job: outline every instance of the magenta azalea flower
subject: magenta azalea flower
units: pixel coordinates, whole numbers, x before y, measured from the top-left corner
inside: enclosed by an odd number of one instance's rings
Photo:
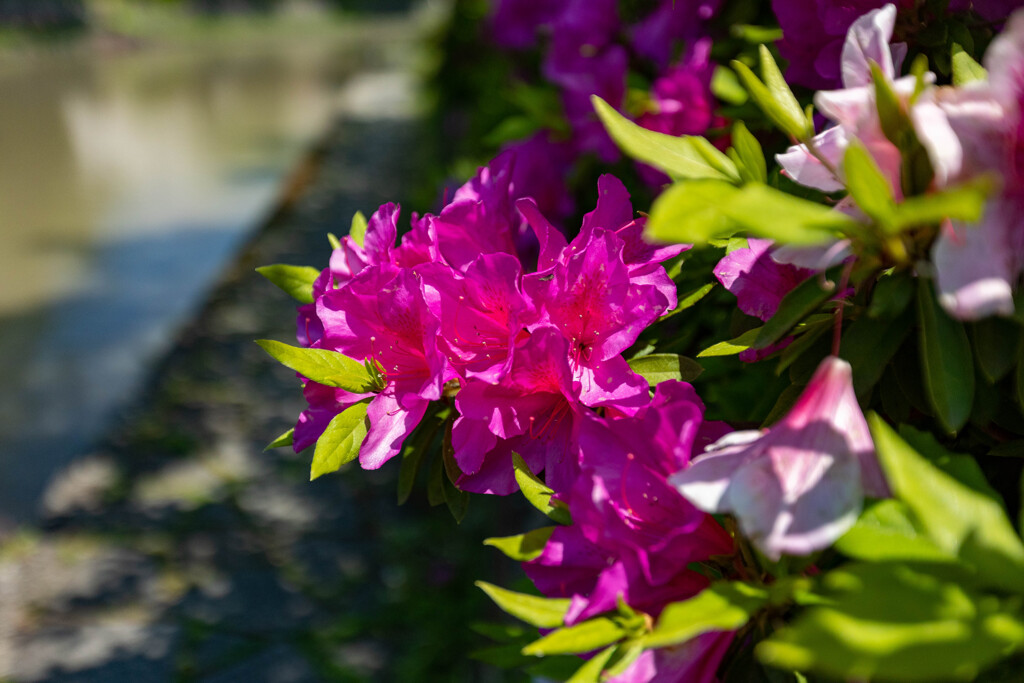
[[[886,497],[890,492],[878,465],[870,433],[853,391],[851,365],[833,356],[825,359],[790,412],[766,432],[738,432],[726,436],[685,469],[669,478],[684,496],[703,511],[735,514],[742,531],[772,560],[783,554],[804,555],[829,546],[851,526],[860,512],[863,496]]]
[[[772,240],[748,238],[748,247],[734,250],[721,259],[714,269],[713,273],[726,289],[737,297],[738,308],[745,313],[766,321],[774,315],[783,297],[806,278],[812,275],[812,271],[787,264],[777,263],[771,256]]]
[[[491,20],[492,35],[498,44],[504,47],[519,49],[528,48],[535,43],[538,31],[543,27],[551,25],[564,11],[570,0],[497,0]]]
[[[429,309],[440,322],[439,345],[456,373],[463,378],[477,378],[494,384],[505,376],[511,366],[513,349],[517,338],[524,329],[520,319],[530,308],[520,290],[521,268],[519,261],[509,254],[483,254],[468,266],[464,276],[441,264],[429,264],[416,270],[422,278],[425,298]]]
[[[368,405],[370,428],[360,452],[360,464],[367,469],[375,469],[398,453],[405,438],[419,423],[430,400],[440,399],[446,360],[437,350],[438,322],[426,305],[417,276],[410,270],[384,266],[372,266],[363,270],[344,287],[326,292],[317,303],[317,312],[326,329],[318,347],[335,350],[357,359],[370,358],[380,363],[386,374],[386,386]]]
[[[714,683],[718,682],[717,671],[733,640],[735,633],[731,631],[705,633],[677,646],[646,651],[620,675],[608,679],[606,683]]]
[[[309,407],[301,413],[293,433],[293,450],[298,453],[312,445],[318,440],[334,417],[361,400],[372,398],[372,394],[353,394],[344,390],[325,386],[312,381],[307,380],[303,389],[303,394]]]
[[[664,69],[671,61],[676,44],[680,42],[690,42],[704,35],[706,22],[716,13],[721,5],[721,0],[661,0],[659,6],[632,29],[632,46],[636,53],[652,60],[660,69]]]
[[[452,439],[456,461],[464,474],[457,482],[460,488],[472,492],[506,495],[517,490],[512,463],[512,452],[519,453],[533,472],[545,471],[546,483],[556,490],[567,490],[578,472],[578,425],[583,409],[579,402],[579,387],[573,381],[568,362],[568,344],[556,328],[544,327],[533,331],[528,340],[515,348],[509,373],[496,385],[474,379],[466,381],[456,398],[456,406],[460,415],[453,426]]]
[[[501,151],[512,153],[515,157],[510,190],[510,197],[515,200],[527,197],[533,199],[541,212],[559,224],[574,211],[574,202],[565,183],[574,159],[571,142],[556,142],[549,131],[541,131],[526,139],[505,145]]]

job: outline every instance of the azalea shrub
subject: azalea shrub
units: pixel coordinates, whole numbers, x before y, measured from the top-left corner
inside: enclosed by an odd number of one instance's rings
[[[1024,665],[1024,549],[1020,534],[1024,430],[1024,305],[1020,289],[1024,260],[1024,19],[1011,2],[775,0],[769,5],[729,1],[497,0],[478,27],[483,40],[518,67],[511,102],[492,156],[434,212],[403,218],[394,203],[354,217],[348,236],[334,238],[327,268],[276,264],[259,271],[298,300],[297,344],[260,340],[267,353],[298,373],[308,407],[273,446],[311,449],[313,479],[354,461],[363,468],[397,467],[400,503],[425,483],[425,496],[461,521],[474,495],[525,496],[549,522],[485,543],[522,565],[526,580],[514,589],[480,581],[479,588],[527,629],[488,629],[498,643],[476,656],[553,680],[630,682],[792,680],[1018,680]],[[592,168],[607,170],[583,188]]]

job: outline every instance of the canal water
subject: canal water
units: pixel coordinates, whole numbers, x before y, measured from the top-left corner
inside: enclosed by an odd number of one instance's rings
[[[408,39],[383,19],[369,24],[240,40],[236,37],[147,44],[106,37],[0,55],[0,523],[31,519],[50,474],[90,448],[112,416],[137,390],[149,365],[172,345],[176,330],[198,306],[227,260],[274,206],[288,174],[346,104],[345,85],[353,74],[373,68],[388,41]]]

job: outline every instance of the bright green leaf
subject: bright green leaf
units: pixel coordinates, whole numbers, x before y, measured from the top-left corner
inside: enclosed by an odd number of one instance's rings
[[[600,683],[601,679],[601,675],[605,667],[617,648],[614,645],[606,648],[590,659],[569,678],[565,683]]]
[[[1024,548],[1000,504],[988,496],[973,489],[931,464],[915,451],[874,413],[868,418],[880,463],[895,498],[904,502],[928,537],[937,547],[974,565],[979,577],[992,585],[1024,593]]]
[[[609,134],[620,148],[630,157],[659,168],[674,179],[700,179],[707,178],[724,180],[734,183],[740,182],[739,174],[731,160],[703,138],[692,136],[672,136],[648,130],[627,119],[595,94],[591,100],[596,111]]]
[[[529,502],[555,522],[565,525],[571,524],[571,517],[568,509],[564,502],[552,499],[554,491],[540,480],[531,470],[519,454],[513,452],[513,463],[516,480],[522,492]]]
[[[717,65],[714,70],[710,87],[713,94],[719,99],[725,102],[735,105],[743,105],[749,98],[748,94],[739,81],[735,72],[721,65]]]
[[[834,547],[847,556],[855,559],[871,561],[908,560],[951,561],[955,559],[955,555],[942,550],[919,528],[907,506],[899,500],[888,499],[874,502],[864,510],[853,527],[835,543]]]
[[[909,197],[897,206],[888,226],[889,231],[898,232],[914,226],[938,224],[947,218],[970,223],[978,221],[983,213],[985,203],[993,188],[993,182],[990,176],[981,176],[974,180],[930,194]]]
[[[758,328],[752,329],[731,340],[717,343],[698,353],[697,358],[726,356],[739,354],[752,346],[763,328]]]
[[[764,154],[761,146],[757,139],[752,135],[742,121],[735,121],[732,132],[732,144],[742,163],[741,175],[744,169],[750,176],[744,180],[763,183],[767,181],[767,169]]]
[[[619,640],[625,635],[625,631],[613,620],[605,617],[597,617],[572,626],[556,630],[523,648],[523,654],[542,656],[562,654],[575,654],[589,652],[606,646]]]
[[[513,560],[524,562],[534,559],[541,554],[555,527],[549,526],[514,536],[504,537],[494,537],[485,539],[483,543],[496,548]]]
[[[769,65],[769,73],[775,89],[763,82],[744,63],[734,60],[730,64],[754,101],[775,125],[784,132],[796,139],[805,139],[814,134],[809,125],[802,110],[783,80],[779,86],[781,77],[769,51],[765,60],[766,47],[761,46],[761,67],[764,75],[766,65]]]
[[[720,581],[713,584],[694,597],[684,601],[670,604],[665,608],[651,632],[640,639],[645,648],[652,649],[682,644],[697,636],[707,632],[736,630],[746,624],[750,616],[767,604],[770,595],[762,588],[736,581]]]
[[[339,239],[332,233],[327,233],[328,241],[332,249],[338,249],[341,247],[341,243]]]
[[[987,80],[988,76],[986,69],[968,54],[958,43],[953,43],[951,53],[952,79],[954,86],[960,87],[972,82]]]
[[[340,353],[327,350],[296,347],[272,340],[256,340],[258,344],[270,355],[284,365],[313,381],[331,387],[341,388],[353,393],[370,393],[374,388],[373,379],[367,371],[363,364]]]
[[[321,273],[314,268],[306,266],[298,266],[282,264],[276,264],[256,268],[257,272],[299,302],[307,304],[314,302],[313,291],[313,283]]]
[[[563,625],[565,616],[570,604],[570,599],[553,599],[510,591],[482,581],[478,581],[474,584],[484,591],[498,607],[507,613],[523,621],[539,628],[557,628]]]
[[[368,402],[358,402],[334,417],[316,443],[311,469],[310,481],[322,475],[336,471],[343,465],[355,459],[366,436],[369,422],[366,418]]]
[[[356,211],[352,219],[349,232],[349,236],[358,246],[363,246],[365,235],[368,225],[365,215],[360,211]]]
[[[756,647],[755,653],[763,663],[782,668],[811,671],[848,680],[899,680],[903,681],[968,680],[1024,643],[1024,625],[1013,608],[973,589],[969,573],[952,564],[871,563],[846,565],[825,575],[822,581],[830,599],[827,604],[807,609],[791,626],[782,629]]]
[[[926,395],[940,422],[947,432],[955,433],[966,423],[972,408],[975,388],[974,367],[971,348],[963,325],[949,317],[938,304],[932,290],[932,283],[924,278],[919,280],[917,302],[921,367]]]
[[[289,446],[293,444],[293,440],[294,428],[292,428],[282,434],[267,445],[264,449],[264,451],[280,447]]]
[[[769,49],[763,43],[759,48],[759,55],[761,74],[764,83],[775,101],[784,112],[786,117],[795,121],[802,122],[803,126],[802,134],[796,135],[798,139],[813,136],[814,132],[813,125],[810,121],[786,82]]]
[[[653,387],[662,382],[672,380],[692,382],[704,371],[701,365],[692,359],[674,354],[651,354],[643,357],[631,359],[629,364],[633,371],[647,379],[649,385]]]
[[[673,184],[659,195],[653,203],[645,231],[647,238],[652,241],[703,244],[715,238],[732,235],[740,226],[724,212],[724,207],[733,200],[737,190],[731,183],[718,180],[693,180]]]
[[[860,208],[869,216],[884,226],[891,222],[895,209],[895,201],[889,181],[882,173],[870,154],[862,144],[855,142],[847,147],[843,160],[843,169],[849,193]]]

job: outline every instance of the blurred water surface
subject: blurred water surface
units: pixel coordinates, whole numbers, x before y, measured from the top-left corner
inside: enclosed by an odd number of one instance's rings
[[[230,255],[276,203],[284,180],[313,140],[322,135],[341,105],[339,91],[347,76],[367,60],[363,50],[375,31],[341,26],[337,30],[299,31],[252,40],[222,39],[144,44],[128,39],[93,36],[47,48],[0,54],[0,518],[23,520],[31,516],[48,474],[87,448],[112,412],[141,383],[147,364],[169,347],[176,329],[197,305]]]

